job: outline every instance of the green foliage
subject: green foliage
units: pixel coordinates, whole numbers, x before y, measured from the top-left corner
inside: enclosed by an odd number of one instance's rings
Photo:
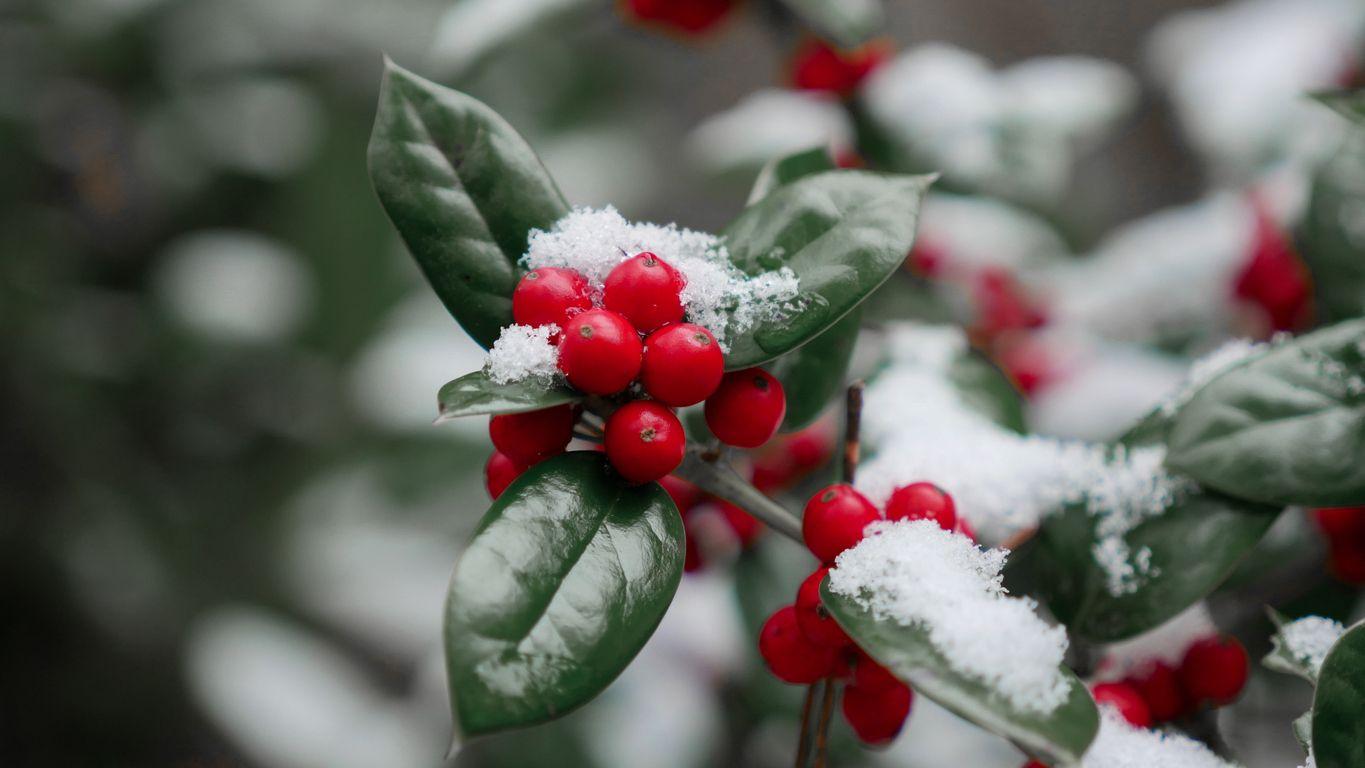
[[[1365,90],[1339,90],[1321,92],[1313,94],[1313,98],[1342,115],[1349,120],[1357,124],[1365,123]]]
[[[1000,425],[1016,432],[1023,433],[1027,431],[1022,396],[1007,377],[994,363],[978,352],[971,351],[960,356],[953,361],[949,370],[949,378],[956,388],[964,403],[980,413],[987,416]]]
[[[463,416],[514,413],[538,410],[581,400],[583,396],[563,386],[547,388],[534,381],[525,381],[508,384],[499,384],[489,379],[483,370],[479,370],[460,377],[442,386],[438,394],[438,423]]]
[[[1309,200],[1304,216],[1295,233],[1296,244],[1312,275],[1314,310],[1322,321],[1335,322],[1365,314],[1365,239],[1358,228],[1350,226],[1356,211],[1365,206],[1365,131],[1355,131],[1342,148],[1314,172]]]
[[[1285,343],[1221,375],[1199,390],[1177,413],[1169,431],[1167,465],[1211,488],[1255,502],[1278,505],[1345,506],[1365,503],[1365,320],[1354,320],[1326,328]]]
[[[1083,683],[1065,666],[1060,669],[1070,685],[1068,699],[1053,712],[1043,715],[1015,708],[988,686],[955,670],[933,645],[924,629],[877,619],[851,598],[832,592],[827,579],[821,588],[821,600],[838,622],[861,648],[916,691],[971,722],[1011,740],[1028,753],[1050,764],[1075,764],[1094,738],[1099,728],[1098,711]]]
[[[450,583],[445,622],[445,650],[452,705],[460,731],[468,737],[542,722],[565,714],[598,694],[622,671],[654,631],[673,597],[682,573],[684,533],[677,509],[659,485],[627,486],[598,452],[574,452],[555,457],[525,471],[490,508],[457,566]]]
[[[530,229],[550,227],[568,211],[568,205],[533,150],[510,125],[486,105],[462,93],[433,84],[388,61],[368,153],[371,180],[382,205],[439,298],[470,335],[484,347],[492,346],[502,327],[512,322],[510,297],[519,275],[517,261],[525,250]]]
[[[1314,696],[1311,725],[1312,751],[1318,768],[1357,768],[1365,764],[1365,701],[1365,622],[1352,627],[1333,647],[1322,666]]]

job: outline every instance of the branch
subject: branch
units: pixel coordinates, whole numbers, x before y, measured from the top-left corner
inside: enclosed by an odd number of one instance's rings
[[[718,456],[694,446],[688,449],[683,461],[674,474],[692,483],[707,493],[733,503],[778,532],[799,543],[803,543],[800,519],[785,508],[761,492],[744,479],[727,463],[720,460]]]

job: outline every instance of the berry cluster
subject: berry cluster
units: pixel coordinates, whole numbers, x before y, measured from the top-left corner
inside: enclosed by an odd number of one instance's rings
[[[705,402],[706,421],[717,438],[730,445],[754,449],[773,437],[785,414],[785,397],[781,384],[765,371],[755,368],[725,374],[722,349],[709,329],[684,321],[684,275],[651,252],[642,252],[622,262],[609,273],[598,291],[575,269],[548,267],[528,272],[517,285],[512,296],[513,320],[521,326],[554,326],[559,368],[570,385],[585,394],[626,399],[607,419],[603,431],[603,446],[612,465],[627,480],[641,484],[661,479],[677,468],[683,459],[686,440],[683,428],[673,409]],[[493,416],[489,433],[497,450],[486,467],[487,486],[494,499],[524,468],[566,450],[580,412],[566,405],[525,413]]]
[[[913,695],[911,689],[856,646],[823,606],[818,589],[838,554],[862,540],[866,526],[878,520],[933,520],[946,530],[960,530],[952,497],[931,483],[919,482],[899,488],[890,496],[884,515],[856,489],[844,483],[829,486],[812,495],[805,509],[802,534],[809,549],[823,564],[801,583],[794,604],[781,608],[766,621],[759,638],[759,650],[773,675],[790,684],[810,684],[827,677],[847,680],[841,704],[845,719],[862,741],[872,745],[888,743],[899,733],[910,711]]]
[[[1365,507],[1318,508],[1313,513],[1317,523],[1328,539],[1329,551],[1328,566],[1334,576],[1344,582],[1357,585],[1365,585]]]

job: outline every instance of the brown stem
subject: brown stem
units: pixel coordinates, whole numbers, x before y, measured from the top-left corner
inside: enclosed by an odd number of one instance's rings
[[[836,684],[834,678],[827,678],[824,682],[824,687],[819,724],[816,736],[815,768],[826,768],[828,731],[832,717]]]
[[[846,393],[846,405],[845,432],[843,449],[842,482],[852,485],[854,483],[860,454],[860,427],[863,398],[864,382],[856,381],[849,386]]]
[[[803,703],[801,715],[801,727],[799,735],[798,747],[795,764],[795,768],[805,768],[810,752],[810,721],[817,684],[813,684],[807,687]]]

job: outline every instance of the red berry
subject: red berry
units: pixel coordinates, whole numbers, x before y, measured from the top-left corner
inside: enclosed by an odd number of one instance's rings
[[[1157,723],[1173,720],[1186,711],[1186,701],[1175,670],[1169,665],[1162,662],[1154,662],[1136,676],[1125,681],[1137,690],[1147,705],[1152,720]]]
[[[667,407],[652,401],[632,401],[614,411],[606,423],[604,442],[608,458],[619,473],[627,479],[639,483],[655,481],[667,475],[681,463],[685,449],[685,438],[683,428],[676,416]]]
[[[863,743],[871,745],[881,745],[891,742],[902,728],[911,708],[913,696],[910,687],[898,682],[893,686],[877,691],[866,691],[855,684],[846,687],[843,693],[842,711],[846,720]]]
[[[1260,308],[1270,329],[1276,331],[1293,330],[1306,324],[1312,315],[1313,284],[1308,270],[1287,235],[1260,201],[1254,199],[1255,217],[1255,233],[1251,251],[1233,287],[1234,295],[1250,302]]]
[[[808,39],[798,48],[791,65],[792,84],[799,89],[830,92],[845,96],[854,91],[868,75],[886,59],[889,53],[885,45],[877,43],[846,51],[839,50],[818,39]]]
[[[762,523],[739,507],[735,505],[720,499],[715,499],[714,503],[738,541],[741,548],[747,548],[753,544],[762,533],[765,527]]]
[[[900,684],[900,680],[864,652],[859,649],[854,653],[855,663],[853,670],[853,685],[865,692],[878,692]]]
[[[490,438],[497,450],[519,463],[532,464],[562,452],[572,438],[572,431],[575,418],[572,405],[566,404],[560,406],[528,412],[493,416],[489,423]]]
[[[515,479],[529,467],[516,462],[504,454],[495,450],[490,456],[485,465],[485,486],[491,498],[496,500]]]
[[[579,313],[567,323],[559,347],[559,366],[574,387],[589,394],[610,395],[625,389],[639,373],[642,359],[642,346],[635,328],[620,314],[608,310],[594,309]]]
[[[957,524],[957,517],[952,497],[934,484],[926,482],[918,482],[895,489],[886,506],[886,519],[891,520],[916,520],[927,519],[936,521],[943,530],[953,531]]]
[[[518,283],[512,295],[514,323],[531,326],[552,325],[560,327],[574,315],[592,308],[589,283],[583,275],[572,269],[545,267],[526,273]]]
[[[641,382],[646,392],[655,399],[672,407],[683,407],[702,402],[718,388],[724,374],[723,354],[711,333],[700,326],[684,323],[667,326],[651,333],[644,342]]]
[[[750,368],[725,374],[719,387],[706,401],[704,412],[707,424],[713,434],[724,443],[743,448],[756,448],[771,439],[781,424],[786,411],[785,395],[781,383],[761,368]]]
[[[1359,585],[1365,584],[1365,542],[1360,542],[1353,540],[1338,540],[1331,543],[1328,562],[1329,570],[1337,579],[1348,584]]]
[[[795,605],[799,627],[811,642],[821,646],[833,648],[844,648],[853,642],[823,606],[819,591],[820,584],[830,569],[826,566],[818,569],[805,579],[799,587]]]
[[[659,480],[659,482],[672,499],[681,514],[685,515],[694,506],[701,501],[702,493],[695,485],[674,475],[667,475]]]
[[[1188,699],[1194,704],[1209,702],[1217,706],[1228,704],[1239,696],[1245,685],[1249,671],[1247,651],[1238,640],[1230,636],[1205,638],[1196,642],[1187,649],[1179,670],[1180,683]]]
[[[712,27],[726,16],[734,5],[736,0],[627,0],[624,9],[639,20],[657,22],[671,26],[681,31],[691,34],[701,33]]]
[[[823,465],[832,453],[833,440],[826,423],[818,423],[794,433],[780,437],[755,456],[752,483],[760,490],[766,493],[779,491],[791,486],[805,475]]]
[[[812,553],[823,563],[832,562],[838,554],[855,545],[863,538],[863,532],[867,525],[882,518],[875,507],[860,493],[846,484],[836,484],[827,487],[813,495],[805,507],[802,527],[804,541]]]
[[[1147,704],[1137,689],[1127,683],[1114,682],[1094,685],[1090,691],[1097,705],[1106,705],[1114,708],[1131,725],[1142,728],[1152,727],[1152,716]]]
[[[1365,544],[1365,507],[1338,507],[1334,508],[1322,508],[1313,510],[1313,514],[1319,526],[1328,537],[1334,540],[1354,540]]]
[[[1051,768],[1043,763],[1039,761],[1035,760],[1031,760],[1021,768]]]
[[[779,679],[792,684],[809,684],[832,674],[836,666],[836,654],[834,650],[817,646],[809,642],[799,628],[794,607],[789,605],[778,610],[765,623],[759,635],[759,650],[769,669]]]
[[[987,339],[994,339],[1008,331],[1040,327],[1046,323],[1046,315],[1030,298],[1013,275],[1003,268],[991,267],[979,272],[972,290],[978,313],[973,331]]]
[[[604,281],[604,307],[624,315],[641,333],[648,333],[667,324],[681,322],[684,312],[680,294],[686,281],[678,271],[652,253],[643,252],[614,267]]]

